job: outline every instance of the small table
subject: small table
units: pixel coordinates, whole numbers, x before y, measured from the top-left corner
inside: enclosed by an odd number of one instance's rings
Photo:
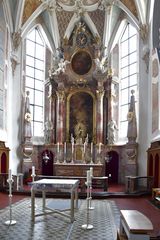
[[[64,216],[70,218],[70,219],[72,223],[75,219],[74,218],[74,209],[75,207],[78,208],[78,192],[79,180],[63,179],[42,179],[32,183],[31,194],[31,218],[33,222],[35,221],[35,217],[49,214],[54,213],[59,213],[59,214]],[[56,209],[56,210],[46,207],[46,192],[50,192],[55,191],[58,190],[62,190],[66,192],[70,192],[71,196],[71,201],[70,214],[66,214],[63,212]],[[41,191],[42,193],[43,200],[42,213],[38,214],[35,214],[35,193]],[[74,207],[74,201],[75,199],[76,204]],[[49,212],[47,211],[48,209],[49,211]]]
[[[152,230],[153,232],[153,226],[151,222],[145,215],[140,212],[136,210],[120,210],[121,215],[120,218],[120,235],[126,234],[129,240],[149,240],[150,238],[149,234]]]

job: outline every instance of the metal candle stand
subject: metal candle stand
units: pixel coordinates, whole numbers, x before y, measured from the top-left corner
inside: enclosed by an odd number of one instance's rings
[[[32,183],[34,183],[36,175],[37,174],[33,173],[31,175],[32,179]],[[35,203],[35,208],[37,208],[37,205]],[[31,204],[30,203],[29,208],[31,208]]]
[[[95,209],[93,208],[95,207],[91,206],[92,198],[92,179],[91,182],[89,185],[89,209],[91,210]]]
[[[90,206],[91,208],[90,195],[90,190],[91,182],[87,182],[87,200],[86,198],[87,202],[87,223],[81,226],[83,228],[81,229],[89,230],[93,229],[93,225],[89,224],[89,209],[91,209]]]
[[[7,181],[9,185],[9,203],[10,215],[10,219],[5,222],[6,225],[15,225],[16,224],[16,220],[13,220],[12,217],[12,185],[13,181],[12,177],[8,179],[7,180]]]
[[[71,163],[74,164],[74,151],[72,151],[72,156]]]
[[[31,176],[32,178],[32,182],[34,182],[36,175],[37,174],[32,173]]]

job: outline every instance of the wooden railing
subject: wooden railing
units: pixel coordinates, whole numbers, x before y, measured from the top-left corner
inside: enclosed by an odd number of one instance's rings
[[[126,192],[129,193],[147,192],[151,193],[154,182],[154,177],[152,176],[126,176]]]

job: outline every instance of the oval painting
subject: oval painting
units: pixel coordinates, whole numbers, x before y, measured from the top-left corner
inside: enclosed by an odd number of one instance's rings
[[[78,51],[78,52],[74,54],[72,59],[71,66],[72,64],[72,69],[75,73],[79,75],[83,75],[87,74],[90,70],[92,66],[92,61],[91,57],[89,53],[85,51]]]

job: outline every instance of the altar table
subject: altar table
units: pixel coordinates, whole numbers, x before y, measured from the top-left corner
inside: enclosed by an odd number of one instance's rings
[[[32,183],[31,194],[31,218],[33,222],[35,221],[35,217],[49,214],[53,213],[57,213],[63,216],[70,218],[70,219],[72,223],[75,219],[74,218],[74,209],[75,207],[78,208],[78,192],[79,180],[63,179],[42,179]],[[62,190],[66,192],[70,192],[71,196],[70,214],[67,214],[59,210],[46,207],[46,192],[52,192],[57,190]],[[42,213],[36,214],[35,211],[35,193],[37,192],[42,192],[43,201],[42,208]]]

